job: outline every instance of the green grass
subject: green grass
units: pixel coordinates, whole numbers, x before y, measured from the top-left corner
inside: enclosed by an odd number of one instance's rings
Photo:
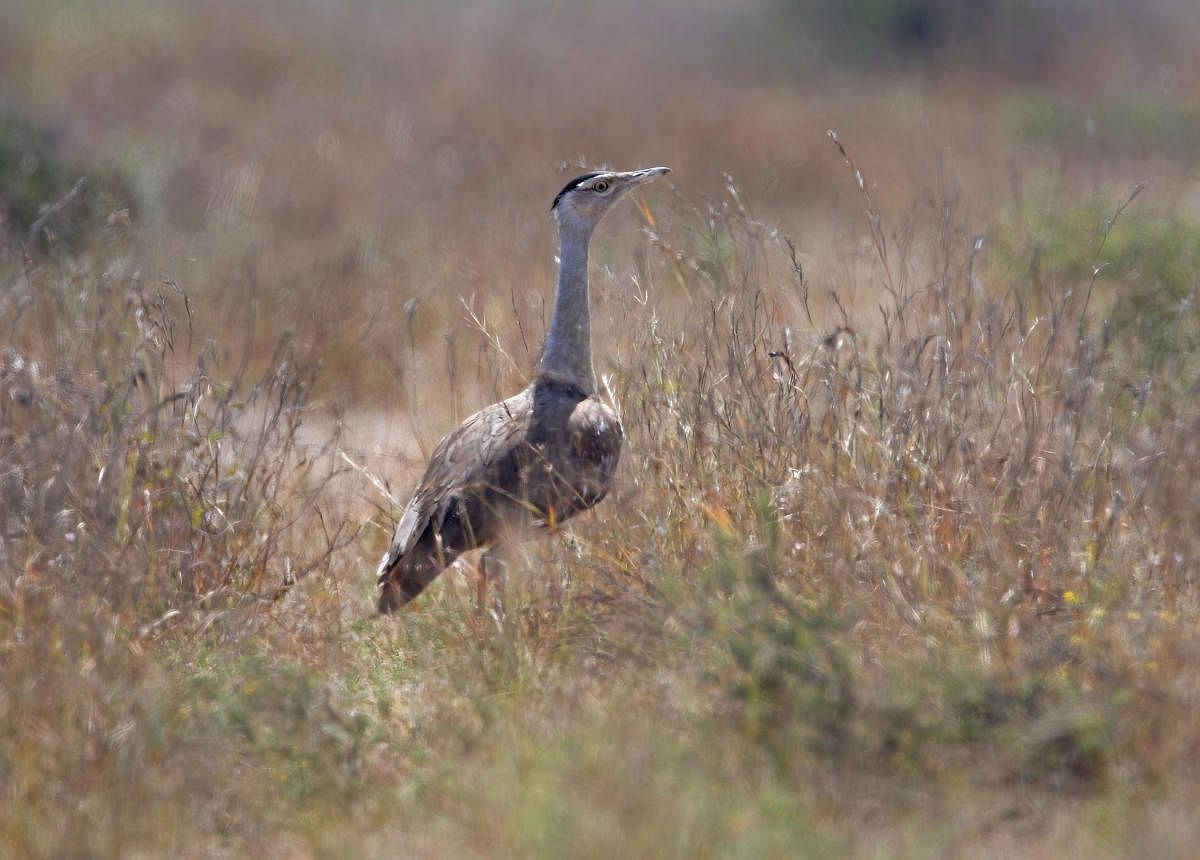
[[[1008,120],[1015,134],[1028,141],[1057,149],[1082,152],[1103,152],[1108,155],[1140,157],[1165,156],[1187,162],[1194,161],[1200,151],[1200,114],[1184,104],[1148,93],[1112,97],[1096,103],[1080,105],[1045,93],[1032,92],[1014,98],[1008,108]]]

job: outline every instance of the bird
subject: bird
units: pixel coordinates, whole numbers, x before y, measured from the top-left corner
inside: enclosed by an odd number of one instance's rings
[[[599,399],[591,353],[588,260],[590,240],[596,226],[617,201],[641,185],[670,171],[666,166],[624,172],[596,171],[574,178],[556,195],[550,210],[556,222],[559,244],[557,288],[553,313],[531,384],[519,393],[474,413],[439,442],[395,529],[393,538],[378,567],[378,612],[389,615],[409,603],[462,553],[484,548],[483,569],[510,541],[548,530],[600,502],[610,490],[625,436],[617,413]]]

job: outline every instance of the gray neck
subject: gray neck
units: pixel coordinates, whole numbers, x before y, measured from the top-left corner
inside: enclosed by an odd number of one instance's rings
[[[588,248],[592,227],[559,222],[560,260],[555,308],[538,367],[538,376],[575,385],[588,394],[594,394],[597,389],[591,355],[588,274]]]

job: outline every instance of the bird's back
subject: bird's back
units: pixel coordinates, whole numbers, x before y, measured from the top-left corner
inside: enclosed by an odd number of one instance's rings
[[[381,611],[393,611],[416,595],[462,552],[493,545],[533,529],[551,527],[598,503],[607,493],[618,462],[624,434],[615,411],[575,386],[542,378],[520,393],[477,412],[438,443],[422,480],[402,516],[391,545],[380,565]]]

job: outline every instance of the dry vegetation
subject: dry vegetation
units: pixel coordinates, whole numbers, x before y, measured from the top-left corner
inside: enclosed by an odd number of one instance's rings
[[[554,15],[535,2],[496,12],[461,3],[441,13],[362,1],[334,14],[318,3],[140,3],[0,5],[0,737],[0,853],[16,856],[1121,856],[1187,856],[1195,849],[1200,745],[1200,409],[1200,229],[1194,208],[1200,136],[1194,12],[1161,0],[1134,32],[1100,15],[1071,50],[1040,55],[1023,73],[947,53],[931,64],[834,70],[819,53],[805,67],[770,33],[792,20],[768,4],[751,21],[723,4]],[[403,616],[374,620],[372,570],[423,455],[456,418],[523,383],[544,332],[553,266],[548,201],[562,180],[593,159],[620,167],[669,163],[675,173],[605,223],[593,247],[596,360],[629,436],[618,486],[601,508],[552,540],[525,545],[502,606],[478,615],[464,574],[452,570]],[[1162,66],[1128,64],[1152,40]]]

